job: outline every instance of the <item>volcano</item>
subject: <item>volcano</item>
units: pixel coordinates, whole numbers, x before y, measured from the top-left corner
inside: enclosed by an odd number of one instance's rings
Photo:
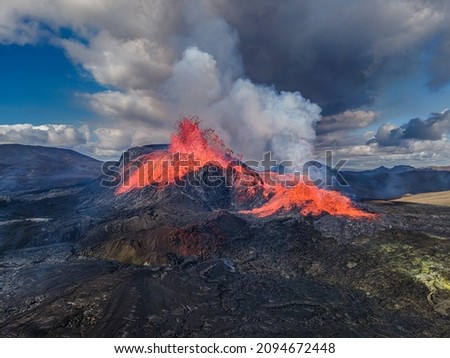
[[[201,129],[199,120],[191,118],[185,118],[178,123],[177,133],[172,135],[169,147],[165,150],[159,150],[139,156],[124,168],[130,175],[124,178],[115,193],[119,195],[148,186],[163,187],[169,185],[187,186],[201,181],[203,186],[215,187],[225,185],[231,188],[232,197],[231,202],[236,206],[248,206],[258,200],[263,205],[241,212],[261,216],[266,216],[283,211],[296,210],[302,215],[319,215],[325,213],[355,218],[374,218],[375,216],[358,209],[348,198],[336,191],[328,191],[317,187],[307,178],[300,176],[296,177],[292,174],[288,175],[282,175],[272,172],[259,173],[249,168],[241,161],[242,157],[234,158],[232,150],[226,147],[218,135],[211,129]],[[191,181],[193,175],[197,180]]]
[[[283,174],[257,170],[227,148],[214,131],[202,128],[197,120],[189,118],[180,121],[169,145],[151,145],[129,149],[102,177],[34,191],[1,193],[0,203],[0,336],[5,337],[415,337],[448,337],[450,306],[450,207],[391,201],[356,202],[338,191],[319,188],[308,180],[290,173]]]

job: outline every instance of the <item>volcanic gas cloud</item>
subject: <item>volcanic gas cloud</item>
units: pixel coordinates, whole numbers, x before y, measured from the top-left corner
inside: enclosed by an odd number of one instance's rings
[[[249,187],[245,192],[248,197],[262,191],[264,205],[248,210],[244,210],[240,213],[252,214],[259,217],[266,217],[278,212],[295,210],[304,215],[318,215],[323,213],[354,218],[373,218],[374,216],[355,207],[350,199],[336,191],[322,189],[307,180],[297,180],[293,183],[293,176],[257,172],[246,167],[223,142],[214,130],[201,128],[198,120],[193,118],[185,118],[178,123],[177,132],[171,136],[170,144],[168,150],[160,150],[141,156],[130,164],[134,169],[116,191],[117,195],[149,186],[155,186],[161,189],[165,186],[177,184],[190,173],[195,172],[206,166],[213,166],[218,167],[225,171],[231,171],[235,175],[232,183],[233,187],[244,185]],[[249,177],[258,177],[260,180],[248,180]],[[247,180],[243,180],[240,175],[246,176]],[[241,196],[238,201],[246,200]]]

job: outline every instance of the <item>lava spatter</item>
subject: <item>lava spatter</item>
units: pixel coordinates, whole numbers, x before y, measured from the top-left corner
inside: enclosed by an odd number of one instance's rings
[[[201,129],[198,119],[192,118],[185,118],[178,123],[177,132],[171,136],[170,144],[168,150],[156,151],[152,153],[141,156],[130,165],[135,168],[131,175],[123,181],[120,187],[116,190],[116,194],[122,194],[132,190],[139,189],[151,185],[163,187],[162,186],[173,184],[182,179],[190,172],[194,172],[208,164],[219,166],[226,169],[231,163],[236,161],[233,157],[233,152],[228,148],[224,144],[220,137],[211,129]],[[235,169],[239,170],[239,165]]]
[[[221,138],[211,129],[202,129],[198,120],[191,118],[185,118],[178,123],[177,132],[172,135],[168,150],[163,150],[144,155],[137,159],[138,164],[132,163],[136,168],[116,191],[117,195],[152,185],[161,187],[175,184],[179,180],[185,178],[189,173],[197,171],[206,165],[212,165],[226,169],[230,169],[243,176],[252,170],[248,168],[244,169],[239,159],[234,158],[234,152],[225,146]],[[373,214],[367,213],[357,208],[349,198],[336,191],[322,189],[310,182],[303,180],[297,181],[295,185],[288,185],[289,181],[286,176],[270,173],[270,181],[268,173],[259,173],[254,171],[261,180],[252,181],[244,180],[237,175],[232,184],[237,185],[258,186],[263,193],[263,205],[240,212],[261,217],[266,217],[279,212],[297,210],[300,215],[319,215],[323,213],[354,218],[374,218]],[[241,202],[246,200],[241,191],[235,190],[234,193],[240,196],[235,200]],[[256,191],[253,189],[245,191],[246,195],[250,195]]]

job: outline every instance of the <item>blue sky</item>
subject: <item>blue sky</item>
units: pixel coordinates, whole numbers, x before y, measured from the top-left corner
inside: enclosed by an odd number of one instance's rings
[[[31,123],[36,125],[51,123],[61,123],[78,124],[96,117],[77,94],[98,92],[102,87],[97,84],[89,73],[85,71],[79,66],[75,66],[67,57],[63,50],[50,44],[24,45],[9,44],[11,45],[0,45],[0,124]]]
[[[425,4],[419,0],[397,0],[389,3],[380,0],[350,1],[336,9],[333,0],[313,1],[287,1],[281,6],[265,0],[259,1],[257,10],[252,3],[244,4],[233,0],[219,6],[217,2],[193,0],[156,2],[119,1],[112,4],[105,0],[92,3],[69,0],[52,0],[41,6],[32,0],[6,1],[0,14],[0,143],[17,143],[68,147],[99,158],[116,158],[127,148],[143,144],[167,142],[176,122],[184,115],[199,115],[206,125],[216,129],[228,145],[249,159],[269,148],[280,158],[297,161],[320,158],[324,150],[333,149],[338,157],[347,159],[355,166],[410,164],[418,166],[449,164],[449,140],[450,114],[443,111],[450,106],[450,16],[450,6],[440,1]]]
[[[380,95],[371,106],[365,108],[376,111],[381,113],[380,119],[384,121],[400,124],[414,117],[426,118],[430,113],[443,110],[450,107],[450,85],[435,90],[431,89],[427,86],[428,76],[425,68],[422,67],[420,71],[416,73],[409,74],[403,78],[400,78],[388,84]]]
[[[43,43],[35,45],[0,45],[0,109],[1,113],[0,124],[31,123],[36,125],[62,122],[77,125],[86,121],[94,121],[98,119],[98,115],[90,109],[79,95],[85,93],[93,93],[103,90],[106,86],[99,85],[90,74],[81,67],[76,65],[68,58],[63,49],[57,47],[50,44]],[[438,90],[432,90],[427,87],[427,70],[423,68],[420,72],[411,74],[388,84],[374,103],[365,107],[365,109],[380,112],[380,121],[385,121],[400,124],[414,117],[426,118],[431,112],[440,111],[450,106],[450,85]],[[367,129],[377,128],[375,123]]]

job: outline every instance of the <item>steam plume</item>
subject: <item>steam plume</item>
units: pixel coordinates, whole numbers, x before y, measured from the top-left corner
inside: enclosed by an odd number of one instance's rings
[[[38,7],[30,0],[8,2],[3,12],[9,21],[8,28],[20,30],[20,38],[15,31],[0,33],[0,42],[31,43],[45,39],[63,48],[71,59],[89,72],[98,83],[106,86],[110,90],[84,95],[92,109],[108,119],[90,129],[93,133],[87,147],[94,148],[95,155],[113,154],[130,146],[167,141],[176,121],[187,115],[198,115],[208,126],[217,130],[227,143],[246,158],[261,159],[264,151],[272,150],[277,158],[302,162],[312,153],[312,142],[315,137],[314,125],[320,118],[320,108],[302,97],[299,92],[279,92],[272,86],[254,83],[246,77],[240,52],[238,32],[223,18],[216,3],[204,0],[107,2],[101,0],[94,3],[68,0],[60,1],[47,1],[45,7]],[[75,35],[63,38],[61,29],[71,29]],[[118,141],[108,139],[107,133],[114,133]]]

